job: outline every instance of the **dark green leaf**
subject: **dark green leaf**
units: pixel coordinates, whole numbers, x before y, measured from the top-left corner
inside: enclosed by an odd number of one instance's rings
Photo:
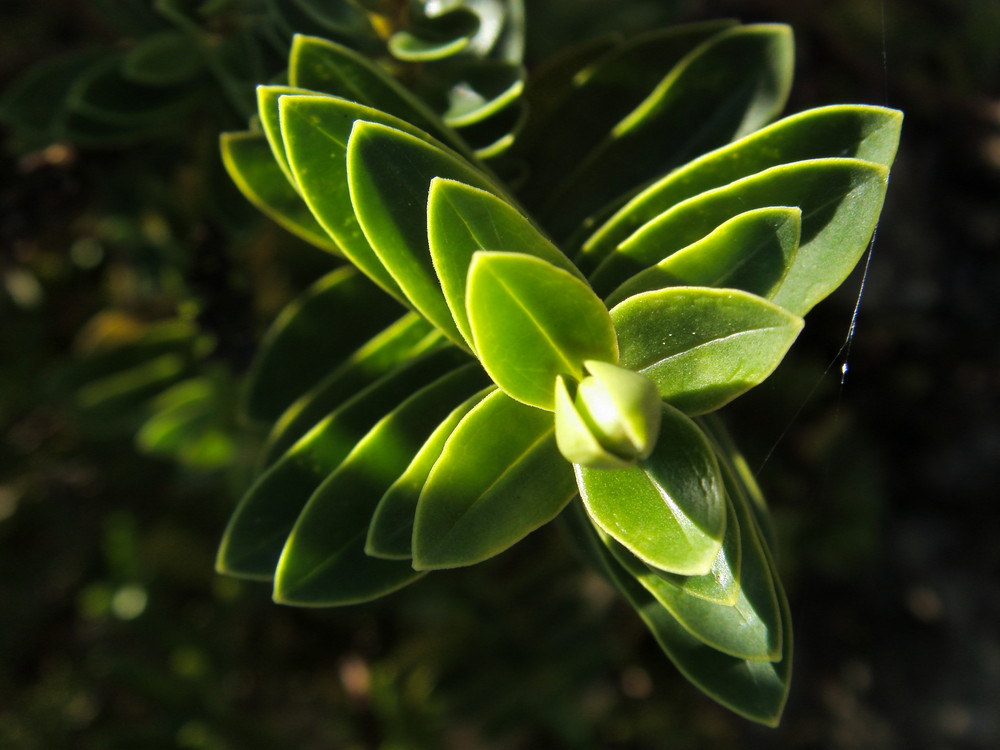
[[[777,367],[803,326],[802,319],[761,298],[738,290],[695,287],[672,287],[631,297],[614,308],[611,314],[619,339],[621,366],[644,374],[656,384],[663,400],[690,414],[698,414],[715,410],[761,382]]]
[[[417,569],[449,568],[474,564],[500,553],[535,529],[554,518],[575,493],[572,472],[555,445],[552,414],[518,403],[499,390],[487,397],[465,416],[448,440],[420,495],[416,514],[413,541],[413,566]]]
[[[448,416],[434,431],[417,453],[407,468],[385,493],[379,502],[369,528],[365,548],[366,554],[387,559],[410,559],[412,555],[412,539],[415,515],[420,494],[434,465],[440,457],[446,442],[465,415],[496,388],[492,387],[474,395],[453,410]]]
[[[167,30],[145,38],[128,51],[122,61],[121,72],[124,77],[137,83],[152,86],[172,85],[186,81],[201,71],[204,67],[205,61],[199,40],[191,34],[176,30]]]
[[[399,317],[403,312],[397,303],[383,295],[374,284],[353,268],[343,267],[323,277],[281,312],[263,340],[245,384],[242,412],[250,419],[267,422],[275,420],[299,397],[335,369],[357,348]]]
[[[405,561],[393,561],[367,556],[364,549],[368,527],[380,498],[405,469],[437,425],[463,400],[487,382],[482,370],[471,362],[418,391],[377,423],[357,444],[336,470],[318,487],[299,517],[282,552],[275,577],[274,597],[277,602],[302,606],[332,606],[366,601],[390,592],[421,576]]]
[[[223,162],[230,177],[247,199],[282,227],[314,245],[339,254],[338,246],[318,223],[302,199],[287,180],[275,160],[264,134],[250,132],[222,133],[220,140]]]
[[[217,564],[219,571],[235,576],[258,579],[271,579],[287,537],[306,502],[319,486],[342,462],[361,438],[384,416],[417,390],[466,361],[467,357],[452,349],[429,353],[412,361],[376,381],[347,401],[314,427],[260,477],[244,496],[230,519],[219,550]]]

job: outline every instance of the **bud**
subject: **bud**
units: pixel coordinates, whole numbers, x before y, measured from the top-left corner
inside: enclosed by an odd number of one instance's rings
[[[564,376],[557,377],[556,386],[555,415],[557,445],[565,458],[575,463],[592,468],[623,468],[649,456],[655,444],[662,415],[661,403],[655,384],[642,375],[605,362],[587,361],[583,364],[589,374],[577,386],[575,396],[571,396]]]

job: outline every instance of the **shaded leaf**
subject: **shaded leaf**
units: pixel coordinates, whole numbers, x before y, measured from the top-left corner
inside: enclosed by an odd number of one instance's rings
[[[354,603],[377,598],[421,576],[406,562],[374,558],[365,554],[364,547],[369,523],[381,497],[407,466],[436,426],[464,399],[488,382],[478,365],[470,363],[421,389],[380,420],[357,444],[336,470],[318,487],[299,517],[282,552],[275,577],[274,597],[277,602],[302,606],[327,606]]]
[[[205,61],[198,39],[189,33],[176,30],[166,30],[143,39],[125,54],[121,66],[122,75],[128,79],[144,85],[155,86],[173,85],[190,79],[204,68]]]
[[[464,417],[447,442],[420,495],[416,513],[413,540],[413,567],[422,570],[470,565],[498,554],[537,528],[555,517],[576,492],[572,472],[556,448],[551,414],[516,402],[499,390],[488,396]]]

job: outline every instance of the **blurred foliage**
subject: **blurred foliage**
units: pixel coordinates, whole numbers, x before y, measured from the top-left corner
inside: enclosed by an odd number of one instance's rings
[[[737,432],[779,515],[780,561],[797,616],[796,686],[782,726],[775,733],[749,726],[686,689],[637,622],[599,579],[582,573],[556,535],[547,533],[485,566],[429,579],[385,603],[326,613],[279,609],[257,589],[215,576],[211,559],[242,476],[135,455],[131,433],[93,435],[78,421],[64,385],[74,376],[71,355],[94,316],[134,322],[143,333],[165,320],[179,321],[215,344],[197,371],[224,384],[245,368],[259,332],[289,297],[332,263],[268,224],[227,187],[214,153],[216,123],[193,107],[184,127],[114,153],[9,135],[0,166],[0,316],[0,596],[0,746],[15,748],[410,748],[660,747],[993,748],[1000,739],[1000,663],[996,469],[1000,456],[997,331],[1000,159],[1000,23],[992,0],[796,3],[785,0],[577,0],[528,4],[528,65],[574,39],[710,17],[789,22],[796,29],[798,73],[791,110],[848,99],[906,109],[907,124],[850,354],[835,359],[851,320],[860,278],[818,309],[795,357],[738,410]],[[120,46],[122,34],[97,15],[97,3],[7,1],[1,7],[0,84],[5,88],[34,62],[86,47]],[[210,112],[230,111],[224,97],[206,96]]]

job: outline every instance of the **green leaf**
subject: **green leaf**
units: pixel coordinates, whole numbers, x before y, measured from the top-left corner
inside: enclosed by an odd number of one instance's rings
[[[281,312],[263,340],[245,383],[242,410],[249,419],[266,422],[275,420],[299,397],[341,364],[351,353],[399,317],[403,311],[394,301],[381,294],[377,287],[352,267],[343,267],[320,279]]]
[[[711,602],[687,593],[664,578],[657,575],[613,540],[606,540],[616,558],[690,634],[713,648],[736,658],[754,661],[775,661],[781,658],[782,624],[772,575],[760,541],[753,527],[753,519],[748,509],[736,501],[737,528],[740,536],[743,556],[736,602],[731,605]]]
[[[269,465],[314,426],[345,401],[383,376],[412,359],[447,345],[442,336],[423,318],[412,312],[405,315],[369,340],[287,408],[273,427],[262,453],[261,465]]]
[[[629,601],[646,624],[662,649],[682,674],[709,697],[743,717],[773,727],[779,723],[787,696],[792,664],[791,620],[787,601],[781,588],[777,585],[777,593],[782,622],[782,658],[776,662],[763,662],[738,659],[715,650],[688,633],[676,620],[612,555],[581,511],[565,515],[575,536],[585,547],[586,552],[597,560],[616,586]],[[767,558],[773,575],[773,563]]]
[[[618,363],[616,335],[607,310],[589,287],[573,275],[541,259],[524,254],[480,251],[475,254],[470,267],[467,291],[467,311],[476,351],[484,367],[500,388],[513,398],[526,404],[550,411],[554,409],[554,389],[557,376],[565,375],[576,380],[582,378],[584,360]]]
[[[747,210],[772,206],[798,206],[802,209],[801,239],[798,251],[785,279],[772,299],[792,313],[803,315],[838,286],[849,274],[864,251],[878,218],[887,185],[887,167],[854,159],[820,159],[779,166],[696,196],[681,203],[640,228],[607,257],[590,278],[596,290],[606,294],[629,277],[707,235],[722,223]]]
[[[496,114],[515,101],[524,90],[524,71],[523,67],[501,62],[477,60],[473,63],[451,66],[443,81],[447,88],[448,107],[443,115],[444,123],[453,128],[460,128],[477,123]]]
[[[733,143],[701,156],[659,180],[631,200],[585,242],[580,263],[588,271],[641,227],[686,199],[774,167],[793,162],[835,157],[854,158],[890,166],[898,145],[902,114],[896,110],[862,105],[837,105],[813,109],[787,117]]]
[[[500,390],[487,397],[465,416],[448,440],[420,495],[416,513],[413,540],[413,567],[419,570],[455,567],[474,564],[500,553],[540,526],[554,518],[575,493],[572,472],[556,447],[551,414],[516,402]]]
[[[64,109],[67,95],[77,79],[93,64],[106,55],[94,50],[84,50],[48,59],[33,66],[5,86],[0,102],[0,116],[5,122],[25,131],[43,131],[39,135],[51,137],[56,122]],[[44,96],[38,94],[42,91],[46,92]]]
[[[260,477],[243,497],[230,519],[221,544],[216,563],[218,571],[235,576],[256,579],[271,579],[287,537],[306,502],[319,486],[342,462],[362,437],[384,416],[414,392],[466,361],[467,357],[451,348],[424,355],[392,371],[349,399],[314,427]]]
[[[703,576],[685,576],[667,572],[650,566],[645,566],[646,570],[667,581],[686,596],[693,596],[714,604],[730,606],[735,605],[740,595],[743,549],[742,537],[743,532],[734,507],[739,501],[730,500],[726,505],[727,516],[726,527],[721,550],[713,562],[711,570]],[[720,459],[720,468],[723,468],[723,479],[727,477]],[[724,483],[729,491],[729,482]],[[636,560],[638,564],[645,565],[640,561]],[[637,559],[626,552],[633,559]]]
[[[386,113],[413,125],[467,156],[469,151],[427,106],[366,57],[348,48],[325,39],[297,34],[293,41],[289,64],[289,82],[292,86],[331,94]],[[365,119],[380,121],[370,117]]]
[[[182,114],[197,100],[190,95],[192,91],[182,86],[146,86],[124,78],[121,69],[121,58],[116,56],[93,65],[78,77],[67,94],[66,101],[68,109],[112,126],[135,126],[154,127],[162,130],[176,125],[178,116]]]
[[[790,29],[784,25],[766,24],[737,27],[721,32],[693,50],[672,69],[643,102],[616,124],[601,143],[564,174],[561,184],[546,197],[539,213],[554,222],[553,232],[558,236],[612,201],[618,201],[650,181],[698,155],[756,130],[779,114],[790,90],[793,52]]]
[[[432,263],[452,315],[459,330],[471,347],[472,339],[466,308],[466,286],[469,267],[474,253],[481,250],[501,250],[536,256],[583,279],[571,261],[543,235],[535,225],[508,203],[489,192],[450,180],[436,178],[431,182],[428,205],[428,239]]]
[[[456,343],[464,347],[465,343],[455,324],[436,276],[429,251],[427,207],[430,184],[436,176],[451,179],[490,191],[497,190],[487,178],[469,164],[456,156],[402,131],[371,122],[357,121],[351,134],[347,154],[347,173],[351,199],[358,222],[376,255],[414,306]]]
[[[651,455],[634,467],[610,471],[575,465],[578,486],[588,513],[596,525],[646,563],[666,571],[686,575],[703,575],[709,572],[721,548],[726,518],[725,495],[717,461],[706,438],[695,424],[680,412],[665,404],[659,437]]]
[[[256,87],[258,113],[263,131],[271,148],[274,159],[290,184],[297,192],[298,189],[295,176],[290,165],[281,129],[280,110],[280,97],[287,95],[297,95],[316,96],[315,92],[289,86],[272,85],[268,86],[260,85]]]
[[[152,86],[161,86],[177,84],[189,80],[204,68],[205,62],[199,40],[190,33],[174,30],[167,30],[142,39],[126,53],[122,61],[121,72],[124,77],[137,83]]]
[[[638,293],[676,286],[722,287],[742,290],[767,299],[774,295],[787,274],[799,245],[801,230],[801,210],[795,207],[767,207],[742,213],[723,223],[704,238],[674,253],[650,268],[640,272],[618,287],[605,301],[609,308]]]
[[[570,462],[598,469],[616,469],[630,467],[635,461],[631,458],[627,459],[619,456],[601,444],[590,425],[570,394],[564,376],[559,376],[556,381],[554,411],[556,441],[561,454]]]
[[[776,368],[804,325],[802,319],[763,299],[739,290],[692,287],[672,287],[631,297],[614,308],[610,313],[619,337],[621,366],[648,376],[657,386],[662,399],[689,414],[699,414],[715,410],[761,382]]]
[[[410,559],[412,555],[412,540],[415,515],[420,494],[434,465],[441,456],[446,442],[465,415],[496,388],[493,386],[474,395],[453,410],[435,430],[417,453],[407,468],[385,493],[379,502],[369,528],[365,548],[366,554],[387,559]]]
[[[223,163],[231,178],[246,198],[264,213],[285,229],[316,246],[339,254],[339,248],[313,216],[309,209],[281,171],[263,134],[250,132],[222,133],[220,140]]]
[[[302,512],[286,542],[275,574],[274,597],[277,602],[302,606],[332,606],[367,601],[390,592],[421,576],[408,563],[375,558],[365,554],[364,546],[368,527],[380,498],[405,469],[433,430],[460,402],[487,382],[477,364],[470,363],[420,390],[383,418],[360,440],[343,462],[317,489]]]
[[[469,9],[459,6],[454,9],[436,16],[419,18],[408,28],[396,32],[389,38],[387,46],[390,53],[398,59],[409,62],[423,62],[439,60],[458,54],[466,48],[479,29],[479,17]]]
[[[295,179],[303,198],[318,221],[343,250],[346,257],[384,289],[401,299],[405,296],[396,281],[376,253],[362,229],[352,201],[349,187],[348,144],[355,122],[361,120],[382,123],[415,135],[414,141],[430,137],[408,124],[377,110],[335,97],[285,95],[278,98],[282,138]],[[426,192],[421,200],[420,213],[426,213]]]
[[[530,114],[528,155],[533,168],[528,198],[534,203],[542,202],[575,167],[599,146],[618,122],[641,104],[687,54],[734,23],[724,20],[677,26],[652,32],[615,46],[590,61],[595,52],[586,47],[551,70],[543,71],[537,82],[534,76],[529,84],[529,105],[541,104]],[[606,46],[599,40],[594,44],[598,50]]]

